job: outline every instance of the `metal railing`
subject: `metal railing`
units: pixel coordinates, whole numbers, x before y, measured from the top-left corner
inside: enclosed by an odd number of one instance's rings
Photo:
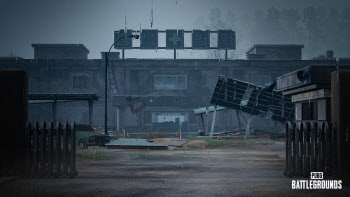
[[[30,177],[68,177],[73,178],[78,175],[76,168],[76,128],[74,122],[70,124],[60,122],[56,124],[52,123],[48,124],[45,122],[40,123],[36,122],[34,126],[31,122],[27,122],[25,132],[26,174]]]
[[[290,177],[297,176],[309,177],[310,172],[323,172],[327,175],[331,175],[335,173],[336,161],[336,126],[334,122],[322,121],[296,121],[292,123],[288,121],[285,126],[286,138],[286,168],[284,172],[285,175]]]

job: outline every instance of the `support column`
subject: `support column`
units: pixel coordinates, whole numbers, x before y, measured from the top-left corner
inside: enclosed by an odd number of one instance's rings
[[[140,126],[141,130],[141,133],[143,133],[144,121],[144,112],[142,109],[140,116],[142,116],[140,118],[140,122],[141,126],[140,124],[141,128]]]
[[[209,130],[209,120],[208,113],[206,113],[206,130],[207,134]]]
[[[88,102],[89,108],[89,124],[92,128],[93,124],[93,100],[89,100]]]
[[[253,118],[254,117],[250,117],[247,123],[246,128],[244,139],[245,139],[249,136],[251,135],[250,132],[250,125]]]
[[[239,117],[240,114],[237,109],[236,111],[235,109],[236,113],[238,125],[239,131],[242,135],[242,130],[241,126],[240,115]]]
[[[207,134],[207,129],[205,125],[204,119],[204,115],[202,114],[200,114],[201,121],[203,128],[203,129],[205,133],[206,136]]]
[[[214,108],[213,117],[211,129],[210,138],[212,138],[215,124],[216,116],[217,109],[217,105],[215,105]]]
[[[117,130],[119,133],[120,129],[120,111],[119,107],[116,107],[117,115],[116,120],[117,126]]]
[[[53,120],[52,120],[55,126],[57,118],[57,102],[56,98],[52,104],[52,107],[53,111],[52,109],[53,116]]]

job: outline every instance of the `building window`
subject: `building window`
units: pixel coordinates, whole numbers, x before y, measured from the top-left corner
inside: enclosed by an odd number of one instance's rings
[[[155,75],[154,78],[154,89],[157,90],[186,90],[187,88],[187,76],[185,75]]]
[[[152,112],[152,123],[157,123],[172,122],[176,123],[177,121],[177,120],[182,123],[184,122],[188,122],[189,114],[186,112]]]
[[[85,75],[81,76],[73,76],[73,88],[78,88],[82,89],[87,88],[91,88],[91,78],[88,76],[84,76]]]

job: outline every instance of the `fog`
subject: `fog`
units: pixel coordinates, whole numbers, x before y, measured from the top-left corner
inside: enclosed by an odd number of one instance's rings
[[[218,0],[214,1],[204,0],[105,0],[101,1],[93,0],[35,0],[31,1],[19,0],[0,0],[0,20],[1,26],[0,47],[0,56],[20,56],[24,58],[34,58],[32,43],[82,43],[90,50],[89,59],[95,59],[100,58],[100,52],[107,50],[113,42],[113,31],[126,28],[137,30],[142,29],[183,29],[187,30],[198,29],[233,29],[237,36],[237,50],[229,52],[229,58],[245,58],[245,51],[254,44],[305,44],[303,59],[308,59],[323,54],[326,50],[333,49],[336,57],[350,57],[350,51],[348,50],[350,31],[350,1],[346,0],[241,0]],[[126,58],[172,58],[174,52],[165,50],[133,50],[126,52]],[[178,58],[220,58],[222,54],[215,54],[215,52],[184,50],[178,52]],[[190,38],[188,35],[186,39],[187,46],[190,46]],[[138,46],[140,41],[136,41],[134,45]],[[152,8],[153,10],[153,21],[151,18]]]

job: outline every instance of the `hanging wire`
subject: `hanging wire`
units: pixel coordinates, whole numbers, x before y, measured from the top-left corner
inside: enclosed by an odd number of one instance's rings
[[[124,34],[128,33],[127,32],[127,25],[126,14],[125,17],[125,27]]]
[[[124,32],[126,38],[127,30],[127,22],[126,9],[126,5],[125,0],[123,1],[124,11],[124,18],[125,22],[124,20],[125,25]]]

